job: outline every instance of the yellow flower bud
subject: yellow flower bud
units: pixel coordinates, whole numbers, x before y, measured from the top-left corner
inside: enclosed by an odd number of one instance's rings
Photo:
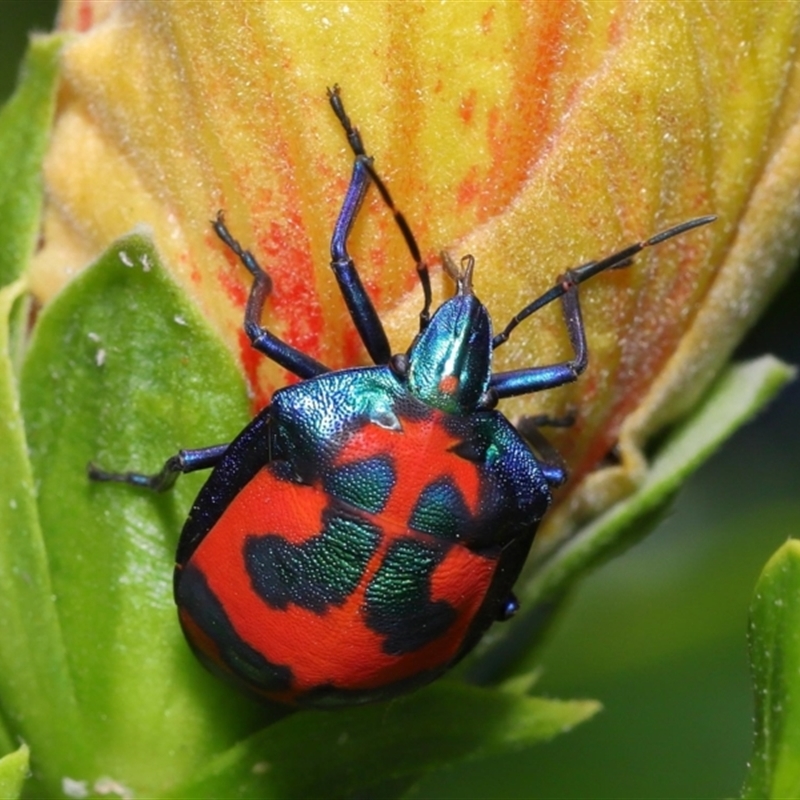
[[[282,370],[254,356],[240,326],[250,278],[213,236],[209,222],[221,208],[231,230],[268,270],[275,284],[264,321],[276,334],[335,368],[367,362],[328,265],[330,236],[350,174],[352,154],[326,99],[325,87],[339,83],[350,114],[433,269],[438,298],[451,291],[439,268],[438,252],[475,255],[475,288],[499,328],[567,268],[594,259],[697,215],[717,214],[718,222],[648,250],[628,269],[608,273],[580,290],[590,349],[590,369],[576,384],[504,404],[508,415],[577,412],[576,424],[552,437],[569,462],[576,486],[553,524],[594,514],[631,489],[643,475],[642,444],[696,401],[788,270],[795,255],[800,186],[800,71],[797,66],[800,7],[793,3],[405,3],[133,2],[64,2],[60,25],[78,32],[64,52],[60,110],[46,169],[48,196],[44,246],[37,258],[31,282],[43,302],[118,236],[146,225],[170,269],[239,358],[260,405],[287,379]],[[373,190],[353,235],[352,253],[386,323],[395,352],[409,347],[422,301],[414,266],[393,220]],[[525,322],[497,353],[497,370],[551,363],[571,357],[558,305]],[[619,466],[596,471],[612,452]]]

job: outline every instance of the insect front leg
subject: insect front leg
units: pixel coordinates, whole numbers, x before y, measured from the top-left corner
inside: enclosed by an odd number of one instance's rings
[[[347,240],[362,204],[371,180],[367,165],[370,159],[362,154],[355,158],[351,180],[331,238],[331,266],[351,317],[361,339],[374,363],[380,365],[388,363],[391,353],[389,342],[378,314],[362,283],[354,262],[347,249]]]
[[[414,262],[423,292],[423,307],[420,313],[420,332],[426,328],[430,320],[430,309],[432,302],[432,292],[428,266],[422,258],[415,236],[402,211],[397,208],[386,185],[374,167],[372,158],[367,155],[358,129],[353,126],[345,110],[338,85],[328,90],[329,102],[345,132],[351,148],[357,160],[351,185],[356,181],[356,171],[366,172],[393,216]],[[346,211],[351,216],[350,228],[363,198],[363,194],[355,208],[348,208],[347,196],[339,219],[340,223]],[[345,225],[344,236],[345,241],[349,231],[349,227]],[[335,230],[334,240],[338,237]],[[342,240],[341,247],[346,244]],[[338,257],[333,255],[334,260]]]
[[[563,362],[543,367],[536,367],[499,373],[491,376],[489,392],[497,399],[535,392],[557,387],[575,380],[588,366],[588,352],[585,329],[582,317],[578,295],[578,282],[573,271],[569,271],[558,280],[562,290],[560,297],[564,319],[573,352],[573,358]]]
[[[190,450],[182,450],[167,460],[162,468],[158,473],[150,474],[131,472],[108,472],[91,463],[86,466],[89,479],[100,482],[114,482],[125,483],[159,492],[163,492],[171,488],[179,475],[214,467],[219,461],[228,449],[228,443],[205,448]]]

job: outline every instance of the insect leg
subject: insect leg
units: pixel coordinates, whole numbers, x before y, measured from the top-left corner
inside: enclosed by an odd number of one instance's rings
[[[366,166],[368,159],[364,156],[357,156],[354,164],[352,177],[331,239],[331,265],[349,312],[361,339],[374,363],[380,365],[385,364],[389,361],[391,354],[389,342],[378,314],[362,283],[352,258],[347,250],[347,240],[364,198],[371,179]]]
[[[182,450],[167,460],[161,470],[157,473],[150,475],[132,472],[115,473],[106,471],[91,463],[86,466],[89,479],[100,482],[114,482],[125,483],[159,492],[165,491],[171,488],[179,475],[210,468],[216,465],[228,448],[228,443],[205,448],[190,450]]]
[[[229,232],[224,222],[223,214],[221,210],[212,224],[215,232],[220,239],[238,258],[242,264],[255,278],[249,295],[245,314],[244,329],[253,347],[284,368],[303,379],[314,377],[329,371],[327,367],[306,354],[287,344],[260,324],[260,320],[266,300],[272,289],[272,282],[269,276],[260,266],[250,251],[244,250],[236,239]]]
[[[424,295],[423,308],[420,314],[420,330],[425,330],[430,319],[430,309],[432,301],[431,283],[427,264],[422,259],[419,247],[404,214],[397,208],[387,187],[373,166],[372,159],[367,156],[360,134],[354,127],[345,111],[338,86],[328,90],[329,101],[347,136],[348,141],[357,159],[364,158],[364,169],[368,174],[394,218],[414,262]]]
[[[490,393],[497,399],[549,389],[574,381],[585,370],[588,363],[588,354],[585,331],[578,298],[578,284],[571,284],[561,296],[562,309],[567,330],[574,355],[572,359],[552,365],[504,372],[493,375],[490,380]],[[563,279],[564,284],[571,281],[568,272]]]
[[[518,598],[513,592],[510,592],[498,611],[496,618],[496,621],[503,622],[510,620],[519,611],[520,605]]]
[[[568,428],[574,425],[577,417],[576,409],[571,406],[563,416],[555,417],[545,414],[528,416],[521,419],[519,425],[529,426],[537,428],[545,427],[564,428]]]
[[[558,427],[564,426],[564,420],[560,419],[555,420],[535,416],[521,418],[516,426],[517,430],[532,448],[536,456],[545,478],[550,486],[555,487],[563,485],[568,477],[568,469],[561,455],[558,451],[541,432],[540,427],[544,424],[555,422]],[[574,414],[569,423],[570,425],[574,419]]]

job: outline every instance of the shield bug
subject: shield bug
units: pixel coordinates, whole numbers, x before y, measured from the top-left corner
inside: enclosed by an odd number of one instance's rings
[[[434,680],[469,652],[493,621],[509,619],[518,607],[512,591],[554,489],[567,479],[564,464],[533,425],[523,435],[495,407],[504,398],[546,390],[576,380],[587,366],[588,350],[579,301],[579,285],[604,271],[629,266],[640,251],[714,220],[708,216],[687,221],[602,259],[564,272],[549,290],[523,308],[495,335],[490,314],[472,290],[474,259],[466,255],[457,265],[445,253],[442,264],[455,284],[455,294],[433,312],[429,274],[412,231],[374,167],[335,87],[328,98],[354,153],[353,172],[331,239],[331,265],[353,322],[374,365],[333,371],[262,327],[261,316],[272,286],[269,276],[229,232],[221,213],[213,223],[215,232],[253,277],[243,325],[253,347],[301,380],[275,392],[270,404],[229,444],[178,452],[157,474],[113,473],[89,465],[92,480],[124,482],[158,491],[167,490],[181,473],[213,469],[189,512],[177,549],[173,591],[180,621],[191,648],[209,669],[264,697],[297,705],[325,707],[385,700]],[[348,238],[370,184],[375,186],[393,215],[416,266],[424,296],[418,333],[406,353],[393,354],[379,317],[347,249]],[[492,354],[526,318],[559,299],[573,352],[569,361],[505,372],[492,372]]]

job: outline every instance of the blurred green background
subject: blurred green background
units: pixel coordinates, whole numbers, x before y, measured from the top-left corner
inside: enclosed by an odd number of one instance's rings
[[[538,691],[557,698],[592,697],[602,700],[606,708],[596,719],[550,744],[510,756],[480,761],[429,777],[414,794],[421,798],[675,798],[738,796],[750,750],[752,705],[746,651],[747,608],[754,583],[767,558],[787,537],[800,535],[800,382],[796,382],[758,419],[733,438],[683,489],[668,520],[645,542],[585,580],[561,616],[541,654],[544,674]],[[740,359],[771,352],[792,363],[800,365],[800,272],[796,271],[765,317],[738,351]],[[0,8],[0,100],[11,92],[29,31],[50,28],[57,4],[48,0],[4,0]]]

